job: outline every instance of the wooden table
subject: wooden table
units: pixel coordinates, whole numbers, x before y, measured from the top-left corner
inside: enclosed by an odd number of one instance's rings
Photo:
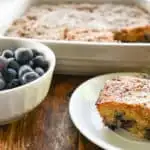
[[[88,79],[89,77],[66,76],[60,75],[55,75],[53,80],[52,85],[47,97],[45,99],[38,107],[23,118],[21,120],[14,122],[10,125],[0,126],[0,150],[102,150],[90,142],[80,134],[78,130],[74,126],[70,119],[69,115],[68,110],[69,97],[73,88],[74,88],[84,81]]]

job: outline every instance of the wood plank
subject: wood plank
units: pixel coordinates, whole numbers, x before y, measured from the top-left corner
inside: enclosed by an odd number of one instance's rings
[[[80,134],[79,135],[79,139],[77,140],[79,140],[78,144],[79,142],[78,146],[78,150],[102,150],[104,149],[100,148],[94,144],[92,143],[83,136]]]
[[[19,121],[14,122],[10,125],[1,126],[0,129],[0,150],[77,150],[78,146],[78,132],[72,123],[69,117],[68,110],[68,104],[69,98],[67,98],[68,94],[68,90],[69,91],[83,81],[87,79],[88,78],[80,77],[62,76],[58,75],[57,77],[56,75],[53,81],[53,85],[45,100],[44,100],[42,104]]]

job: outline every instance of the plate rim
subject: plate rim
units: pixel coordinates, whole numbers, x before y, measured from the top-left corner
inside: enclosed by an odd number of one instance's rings
[[[148,73],[138,72],[117,72],[113,73],[108,73],[100,75],[90,78],[82,83],[78,86],[75,89],[70,98],[69,103],[69,112],[70,118],[78,131],[85,137],[90,141],[95,144],[99,147],[107,150],[123,150],[120,148],[118,148],[108,143],[104,143],[106,142],[100,139],[96,140],[95,141],[92,137],[93,137],[91,133],[91,137],[90,136],[89,137],[90,133],[86,133],[88,132],[78,124],[73,114],[72,113],[72,104],[74,99],[73,98],[75,94],[79,91],[82,86],[88,82],[91,82],[89,81],[94,80],[101,77],[115,75],[123,75],[127,74],[128,75],[130,74],[135,75],[133,74],[137,75],[135,74],[139,75],[146,74]]]

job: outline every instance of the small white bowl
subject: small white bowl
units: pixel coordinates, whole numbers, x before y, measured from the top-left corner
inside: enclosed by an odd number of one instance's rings
[[[51,49],[40,43],[35,42],[28,40],[21,40],[9,38],[0,38],[0,51],[11,48],[25,47],[34,48],[43,53],[48,61],[50,65],[48,71],[42,76],[34,81],[31,82],[19,87],[12,89],[1,91],[0,92],[0,124],[4,124],[8,123],[13,120],[17,119],[23,115],[27,113],[33,109],[43,101],[46,96],[48,92],[50,87],[53,74],[55,68],[56,60],[55,56]]]

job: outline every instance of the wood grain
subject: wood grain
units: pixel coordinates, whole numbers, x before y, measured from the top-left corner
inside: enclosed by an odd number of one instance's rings
[[[79,133],[79,137],[77,138],[79,138],[78,142],[79,140],[78,149],[79,150],[102,150],[102,149],[90,142],[83,136]]]
[[[16,121],[9,125],[5,125],[0,127],[0,150],[100,150],[96,146],[88,141],[82,136],[80,135],[78,131],[74,126],[69,118],[68,107],[69,98],[72,90],[82,82],[88,79],[88,77],[77,77],[71,76],[55,75],[52,85],[47,97],[45,99],[37,108],[25,116],[20,120]]]

